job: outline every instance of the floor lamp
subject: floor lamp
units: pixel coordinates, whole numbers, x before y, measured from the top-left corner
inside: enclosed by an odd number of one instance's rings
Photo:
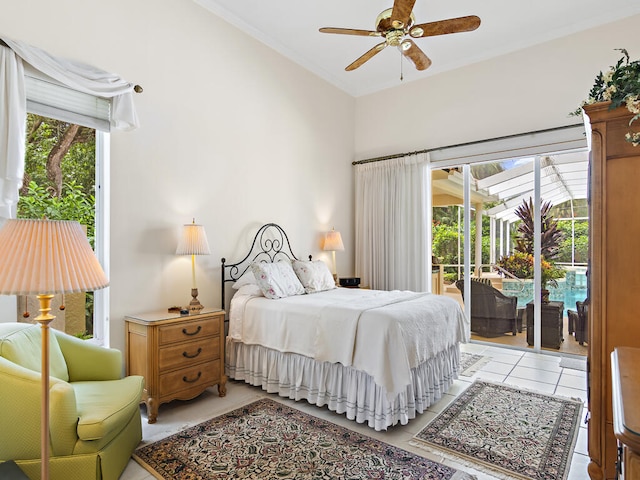
[[[328,251],[332,251],[333,267],[333,274],[334,282],[338,285],[336,261],[335,251],[343,251],[344,247],[340,232],[336,231],[334,227],[331,231],[326,233],[323,248],[323,250]]]
[[[41,375],[42,391],[41,416],[41,480],[49,480],[49,324],[56,317],[50,314],[53,294],[92,291],[108,286],[108,281],[79,223],[70,221],[10,219],[0,229],[0,294],[11,295],[36,295],[40,303],[39,315],[34,319],[41,325],[42,349]]]
[[[192,299],[189,305],[189,312],[198,313],[203,307],[197,298],[198,294],[195,271],[195,255],[206,255],[210,254],[208,242],[204,226],[195,223],[195,219],[193,219],[192,224],[187,224],[183,226],[182,233],[176,250],[176,254],[181,255],[191,255],[192,277],[192,286],[191,293]]]

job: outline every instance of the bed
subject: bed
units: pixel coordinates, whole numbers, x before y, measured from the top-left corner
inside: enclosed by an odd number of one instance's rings
[[[321,260],[300,260],[293,253],[286,233],[280,226],[270,223],[259,228],[248,252],[240,262],[228,263],[222,258],[222,307],[226,309],[227,292],[232,294],[228,309],[229,319],[225,355],[225,372],[229,378],[259,387],[268,392],[324,407],[380,431],[399,423],[403,425],[441,398],[459,374],[460,344],[469,340],[469,325],[458,302],[448,297],[426,293],[399,291],[390,292],[364,289],[337,288],[326,265]],[[233,288],[224,290],[229,283]]]

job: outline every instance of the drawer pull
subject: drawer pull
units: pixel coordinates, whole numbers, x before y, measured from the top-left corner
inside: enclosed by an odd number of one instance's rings
[[[195,354],[190,354],[185,351],[184,351],[182,355],[186,358],[192,359],[197,357],[202,351],[202,349],[200,346]]]
[[[199,380],[201,376],[202,372],[200,371],[199,371],[195,379],[189,379],[185,376],[183,377],[183,381],[187,383],[193,383]]]
[[[199,333],[200,333],[202,327],[199,325],[195,331],[196,332],[188,332],[186,328],[183,328],[182,330],[183,334],[190,336],[193,336],[198,334]]]

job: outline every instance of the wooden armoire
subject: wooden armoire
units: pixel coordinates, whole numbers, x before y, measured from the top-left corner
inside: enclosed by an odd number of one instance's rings
[[[588,471],[591,479],[616,479],[617,444],[613,431],[611,353],[615,347],[625,346],[640,347],[640,149],[625,140],[625,133],[630,130],[629,122],[633,115],[625,108],[609,109],[610,104],[603,102],[584,107],[591,126],[590,187],[590,241],[588,333],[588,449],[590,460]]]

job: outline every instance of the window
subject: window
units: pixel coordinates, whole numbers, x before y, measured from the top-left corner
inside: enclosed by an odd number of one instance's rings
[[[25,156],[25,179],[20,194],[17,217],[28,218],[39,218],[44,215],[51,219],[75,220],[86,227],[88,237],[100,262],[108,277],[108,186],[109,134],[103,130],[109,130],[110,100],[85,94],[41,78],[30,72],[26,79],[27,105],[27,128]],[[108,288],[85,294],[59,296],[56,315],[64,317],[62,328],[72,335],[89,335],[99,343],[108,343]],[[30,306],[27,298],[18,298],[18,316],[38,310]]]

